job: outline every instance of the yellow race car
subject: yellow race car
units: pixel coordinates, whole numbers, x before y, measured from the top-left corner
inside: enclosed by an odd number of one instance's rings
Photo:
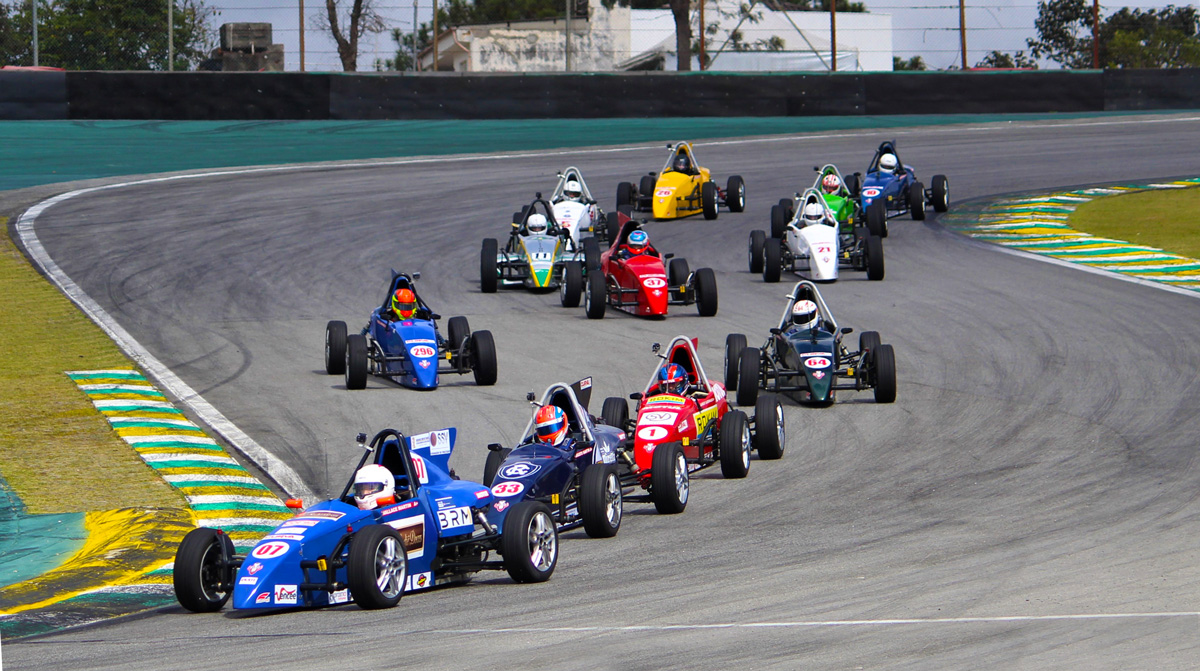
[[[743,212],[745,204],[745,187],[741,176],[729,176],[726,188],[721,190],[712,178],[710,171],[697,163],[690,142],[681,142],[668,146],[670,154],[661,172],[644,175],[636,186],[630,182],[619,182],[617,192],[617,210],[652,212],[655,220],[680,218],[702,213],[707,220],[717,219],[719,206],[726,206],[730,212]]]

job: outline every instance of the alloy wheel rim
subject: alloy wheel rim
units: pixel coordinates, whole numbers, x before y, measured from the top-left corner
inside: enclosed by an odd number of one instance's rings
[[[545,572],[553,565],[557,550],[557,539],[555,535],[553,523],[545,513],[540,511],[535,514],[530,523],[528,534],[530,549],[530,561],[538,571]]]
[[[743,423],[741,439],[741,453],[743,466],[748,469],[750,460],[751,441],[748,427]]]
[[[688,498],[690,486],[686,460],[683,454],[679,453],[676,459],[675,475],[676,487],[678,498],[681,503],[686,503]]]
[[[383,596],[390,599],[399,595],[403,588],[403,584],[406,577],[406,568],[404,559],[400,554],[397,541],[391,537],[386,537],[378,544],[375,555],[376,577],[376,584]]]
[[[606,480],[605,490],[606,506],[606,516],[611,526],[616,527],[619,525],[623,512],[623,505],[620,485],[616,475],[610,473]]]

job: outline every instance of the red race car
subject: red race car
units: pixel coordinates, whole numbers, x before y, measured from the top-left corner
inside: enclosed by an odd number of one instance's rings
[[[786,445],[782,406],[773,394],[760,395],[757,400],[754,417],[748,418],[743,411],[731,409],[723,384],[707,377],[696,352],[697,340],[678,335],[667,346],[664,355],[656,342],[652,349],[661,359],[644,392],[630,395],[636,402],[636,421],[630,421],[627,401],[616,397],[607,398],[602,407],[602,421],[632,434],[620,444],[617,455],[623,487],[648,493],[625,495],[624,500],[653,502],[660,513],[680,513],[686,506],[690,487],[689,473],[719,462],[725,478],[744,478],[749,470],[751,450],[757,450],[762,459],[780,459]]]
[[[666,316],[669,305],[697,305],[700,316],[714,316],[718,310],[718,297],[715,275],[711,268],[703,268],[691,272],[685,259],[660,254],[648,241],[648,236],[639,223],[622,213],[615,213],[620,223],[619,233],[612,237],[610,247],[602,253],[599,272],[589,269],[585,290],[585,307],[588,319],[603,318],[607,305],[641,316]]]

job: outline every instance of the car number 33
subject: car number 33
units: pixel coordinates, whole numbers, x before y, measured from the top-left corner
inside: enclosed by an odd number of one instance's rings
[[[438,511],[439,526],[443,529],[448,529],[456,527],[470,525],[473,523],[469,507],[464,506],[455,508]]]

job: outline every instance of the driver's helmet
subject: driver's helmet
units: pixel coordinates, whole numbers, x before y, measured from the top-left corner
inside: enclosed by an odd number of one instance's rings
[[[690,161],[688,155],[685,153],[678,153],[675,159],[674,166],[674,171],[685,172],[690,169]]]
[[[528,215],[526,227],[529,232],[533,234],[543,234],[547,229],[547,219],[545,215],[538,213]]]
[[[824,210],[819,203],[811,202],[805,205],[802,215],[802,218],[805,225],[824,223],[825,215]]]
[[[816,326],[818,319],[818,311],[816,303],[811,300],[801,300],[795,302],[792,308],[792,324],[802,329],[811,329]]]
[[[378,507],[381,500],[390,498],[394,502],[395,494],[395,480],[391,471],[382,465],[371,464],[365,466],[358,470],[355,476],[353,485],[355,502],[360,510],[370,510]]]
[[[628,237],[628,246],[634,254],[642,253],[649,242],[648,234],[642,230],[635,230],[630,233]]]
[[[885,153],[880,157],[879,164],[880,169],[890,172],[894,172],[898,165],[898,159],[893,153]]]
[[[563,199],[578,202],[582,197],[582,188],[579,182],[575,180],[569,180],[564,184],[563,195]]]
[[[417,308],[416,298],[412,290],[407,288],[401,288],[394,293],[391,300],[391,310],[399,317],[405,319],[409,319],[413,317]]]
[[[685,390],[688,384],[688,380],[687,373],[681,365],[674,363],[670,363],[660,368],[658,375],[658,386],[660,393],[666,394],[681,395]]]
[[[565,414],[560,407],[552,405],[547,405],[540,408],[535,415],[535,433],[537,441],[557,446],[561,445],[566,438],[568,426]]]
[[[840,188],[842,183],[840,179],[836,174],[830,173],[823,178],[821,183],[824,191],[828,194],[835,194]]]

